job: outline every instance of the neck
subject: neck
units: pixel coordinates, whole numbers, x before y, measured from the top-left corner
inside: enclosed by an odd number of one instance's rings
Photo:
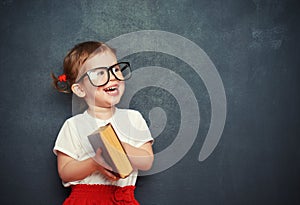
[[[113,105],[113,107],[106,108],[100,107],[92,107],[90,105],[87,111],[91,116],[104,120],[106,120],[112,117],[116,109]]]

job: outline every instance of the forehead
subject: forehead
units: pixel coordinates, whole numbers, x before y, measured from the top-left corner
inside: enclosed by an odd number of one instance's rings
[[[98,53],[91,57],[92,58],[87,59],[83,66],[83,68],[84,72],[93,68],[100,67],[108,67],[118,62],[117,61],[115,54],[109,51],[105,51],[105,52]]]

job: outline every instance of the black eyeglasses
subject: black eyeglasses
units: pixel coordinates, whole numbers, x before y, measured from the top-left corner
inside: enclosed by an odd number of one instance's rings
[[[79,78],[76,82],[77,83],[81,81],[87,75],[90,82],[93,86],[98,87],[106,85],[109,82],[110,78],[110,70],[116,79],[120,81],[124,81],[130,78],[131,76],[131,70],[130,63],[128,62],[120,62],[118,63],[113,65],[109,67],[100,67],[89,70]]]

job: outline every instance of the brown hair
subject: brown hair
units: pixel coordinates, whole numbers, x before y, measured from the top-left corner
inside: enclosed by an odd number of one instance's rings
[[[111,48],[102,42],[94,41],[88,41],[86,42],[80,43],[74,46],[68,53],[64,59],[63,66],[63,73],[66,77],[65,82],[60,81],[58,76],[57,78],[53,73],[51,75],[53,79],[53,85],[58,91],[66,93],[71,93],[71,89],[72,84],[74,84],[78,75],[80,69],[85,61],[90,57],[94,55],[96,50],[97,50],[97,54],[99,52],[110,51],[115,54],[115,50]]]

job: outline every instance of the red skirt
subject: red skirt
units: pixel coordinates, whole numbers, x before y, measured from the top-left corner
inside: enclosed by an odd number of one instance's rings
[[[134,192],[135,186],[129,186],[121,187],[110,185],[94,185],[81,184],[77,185],[71,186],[72,190],[70,196],[64,201],[63,205],[140,205],[137,201],[134,196]]]

